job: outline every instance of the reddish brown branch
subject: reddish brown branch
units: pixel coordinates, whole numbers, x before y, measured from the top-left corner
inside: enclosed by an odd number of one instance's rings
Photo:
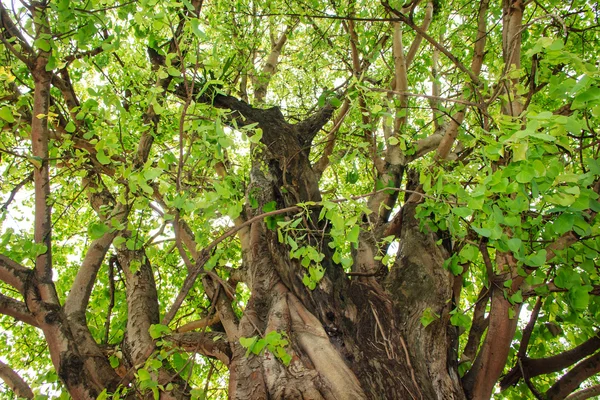
[[[582,359],[596,352],[600,347],[600,335],[598,334],[580,345],[570,350],[566,351],[554,356],[537,359],[523,358],[522,363],[523,367],[527,374],[530,378],[541,375],[557,372],[572,365]],[[522,376],[520,368],[517,366],[512,368],[509,372],[500,382],[501,391],[511,386],[516,384]]]
[[[423,37],[419,34],[417,34],[411,45],[411,46],[406,56],[406,68],[409,69],[421,44]],[[432,1],[428,1],[426,7],[425,16],[421,25],[420,28],[422,31],[426,32],[428,29],[433,17],[434,6]]]
[[[594,355],[577,364],[576,366],[560,378],[546,393],[546,400],[554,400],[563,399],[578,387],[585,380],[595,374],[600,372],[600,351]]]
[[[64,306],[65,312],[69,315],[77,313],[83,316],[87,307],[92,290],[99,270],[106,254],[114,239],[119,232],[115,231],[106,233],[101,237],[93,241],[87,251],[76,276]]]
[[[474,360],[481,341],[481,338],[487,327],[489,320],[485,315],[486,308],[489,300],[489,289],[484,286],[478,294],[478,298],[474,310],[472,324],[469,333],[467,342],[460,361],[470,361]]]
[[[527,325],[523,331],[522,337],[517,355],[518,360],[525,357],[530,339],[541,308],[542,302],[542,298],[539,296],[531,314],[530,319]]]

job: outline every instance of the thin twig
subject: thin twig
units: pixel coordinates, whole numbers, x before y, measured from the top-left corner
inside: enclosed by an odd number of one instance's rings
[[[18,191],[24,186],[28,183],[32,182],[33,180],[33,172],[32,172],[15,186],[11,192],[6,202],[0,207],[0,211],[6,211],[11,202],[13,201]]]

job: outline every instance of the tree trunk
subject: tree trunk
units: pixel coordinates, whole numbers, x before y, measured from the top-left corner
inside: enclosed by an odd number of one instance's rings
[[[456,365],[450,365],[447,349],[456,347],[456,332],[449,324],[452,278],[442,265],[448,251],[436,244],[437,237],[421,232],[414,215],[416,203],[408,203],[403,212],[401,243],[396,262],[389,274],[348,280],[341,266],[333,262],[331,253],[326,245],[319,248],[325,257],[321,262],[326,274],[312,291],[301,282],[306,269],[290,257],[288,245],[279,242],[277,231],[269,229],[264,220],[251,225],[249,247],[244,249],[245,263],[248,267],[248,285],[252,294],[237,331],[237,337],[264,336],[273,331],[285,332],[290,343],[285,349],[292,357],[288,369],[267,350],[258,355],[247,355],[238,342],[232,342],[233,357],[230,367],[230,397],[238,399],[257,398],[292,399],[411,399],[464,399]],[[275,201],[278,209],[309,201],[317,202],[321,200],[316,176],[311,167],[303,145],[311,140],[310,131],[303,126],[287,124],[277,109],[253,111],[253,119],[258,121],[263,131],[262,141],[264,145],[261,155],[254,160],[248,194],[258,201],[258,207],[246,209],[248,218],[261,213],[263,205]],[[316,208],[305,221],[314,229],[327,236],[327,225],[318,219],[320,209]],[[441,317],[426,328],[421,325],[420,318],[428,307]],[[322,237],[312,238],[310,245],[318,246]]]

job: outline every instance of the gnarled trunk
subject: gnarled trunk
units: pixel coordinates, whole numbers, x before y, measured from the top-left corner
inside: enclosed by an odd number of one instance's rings
[[[288,244],[279,242],[277,231],[268,228],[264,220],[251,225],[249,247],[244,251],[248,274],[247,282],[252,294],[238,328],[237,337],[265,336],[272,331],[285,332],[290,343],[285,349],[292,357],[287,369],[270,351],[246,357],[239,343],[233,342],[230,388],[230,398],[330,399],[369,398],[464,399],[455,364],[450,364],[447,349],[456,346],[456,335],[449,322],[452,281],[450,273],[442,266],[447,251],[436,244],[437,237],[421,232],[414,215],[416,203],[408,203],[405,207],[400,237],[401,243],[396,262],[389,274],[348,279],[340,266],[333,262],[331,253],[326,245],[318,247],[325,256],[321,263],[325,271],[324,276],[313,291],[301,282],[306,270],[298,261],[291,259]],[[290,207],[298,203],[321,200],[316,176],[302,146],[311,140],[311,132],[304,126],[287,124],[276,109],[266,111],[254,110],[254,118],[262,127],[264,150],[254,161],[248,193],[260,203],[256,209],[247,209],[248,217],[260,213],[264,204],[275,201],[278,208]],[[318,220],[319,208],[312,210],[305,222],[322,235],[328,235],[327,223]],[[440,315],[440,319],[425,328],[419,319],[427,307]],[[309,245],[318,246],[323,237],[309,239]],[[365,252],[358,251],[356,257],[365,257]],[[371,258],[374,265],[379,263]]]

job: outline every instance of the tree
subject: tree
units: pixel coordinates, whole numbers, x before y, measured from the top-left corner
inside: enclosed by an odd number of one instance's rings
[[[2,196],[0,274],[1,376],[10,395],[34,398],[34,392],[81,398],[383,399],[588,398],[600,393],[600,307],[599,238],[600,144],[596,131],[600,123],[599,8],[591,2],[481,1],[342,1],[270,2],[201,0],[121,2],[108,0],[0,3],[1,79],[0,100]]]

